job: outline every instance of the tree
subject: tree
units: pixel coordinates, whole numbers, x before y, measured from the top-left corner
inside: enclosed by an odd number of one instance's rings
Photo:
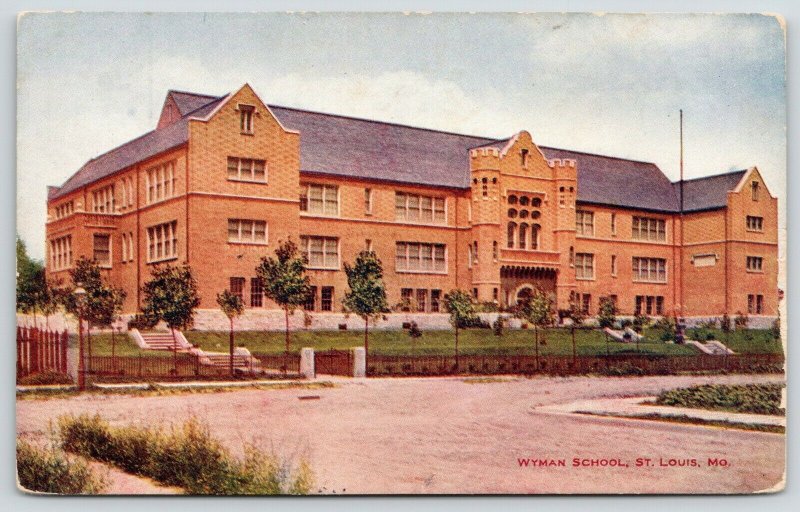
[[[143,298],[143,313],[150,322],[156,323],[162,319],[170,329],[172,335],[175,369],[177,373],[177,342],[175,336],[175,329],[185,329],[193,323],[194,311],[200,304],[200,298],[197,291],[197,285],[189,265],[175,266],[168,265],[163,267],[155,266],[151,272],[151,279],[142,286]]]
[[[353,266],[345,263],[344,267],[350,291],[346,292],[343,302],[345,310],[356,314],[365,321],[364,339],[365,354],[368,358],[368,338],[369,320],[378,318],[389,310],[383,278],[383,270],[381,262],[373,251],[361,251],[357,256]]]
[[[458,343],[459,345],[459,329],[467,325],[474,323],[476,317],[476,313],[472,297],[468,292],[461,290],[455,289],[444,295],[444,300],[445,310],[450,314],[450,322],[455,330],[455,364],[456,370],[458,370],[459,362]]]
[[[534,326],[535,353],[537,370],[539,369],[539,342],[538,329],[552,325],[554,320],[553,307],[554,302],[551,296],[547,293],[537,288],[527,297],[519,303],[516,309],[516,316],[528,322]]]
[[[601,297],[599,301],[599,307],[597,319],[600,327],[603,328],[609,328],[613,326],[616,321],[616,315],[618,311],[614,300],[610,297]]]
[[[260,265],[256,269],[256,273],[263,281],[265,295],[277,304],[284,310],[285,322],[285,352],[289,353],[290,339],[289,316],[297,308],[306,303],[311,295],[311,289],[308,276],[305,275],[307,261],[305,257],[300,254],[296,244],[290,239],[284,242],[280,242],[275,251],[275,257],[262,257]]]
[[[48,293],[45,269],[41,262],[30,258],[27,252],[26,244],[18,236],[16,242],[17,273],[16,294],[16,306],[18,311],[25,314],[32,314],[35,326],[37,321],[37,312],[41,311],[47,301]]]
[[[229,338],[230,362],[230,375],[234,376],[234,319],[240,316],[244,311],[244,304],[242,298],[238,295],[232,293],[226,289],[221,294],[217,294],[217,302],[223,312],[229,320],[230,325]]]

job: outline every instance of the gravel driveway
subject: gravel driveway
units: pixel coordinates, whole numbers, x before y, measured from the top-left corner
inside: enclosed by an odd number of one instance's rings
[[[600,397],[654,395],[665,389],[705,383],[781,382],[781,376],[733,375],[707,376],[611,378],[585,377],[558,378],[458,379],[454,378],[337,380],[337,387],[318,389],[248,390],[222,393],[143,397],[123,396],[83,396],[64,399],[18,401],[17,406],[18,434],[34,438],[45,435],[50,421],[65,413],[98,413],[115,424],[169,424],[194,414],[200,417],[237,453],[243,442],[255,442],[288,458],[306,455],[315,472],[317,487],[324,493],[746,493],[771,488],[782,480],[785,461],[785,439],[783,435],[635,420],[557,415],[537,410],[537,406]],[[652,463],[636,466],[636,460],[648,458]],[[307,395],[319,395],[319,400],[299,400]],[[554,461],[543,468],[538,461]],[[717,459],[717,465],[709,465],[709,459]]]

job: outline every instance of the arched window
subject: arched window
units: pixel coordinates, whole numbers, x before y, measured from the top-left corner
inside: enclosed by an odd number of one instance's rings
[[[518,226],[513,222],[509,222],[507,232],[507,246],[510,250],[514,248],[516,228]]]
[[[531,227],[531,243],[530,248],[533,250],[538,250],[539,244],[539,240],[540,224],[533,224]]]
[[[509,205],[512,205],[517,204],[518,200],[517,196],[515,195],[509,195],[507,200]]]
[[[569,251],[569,262],[570,266],[574,266],[575,258],[574,246],[570,246]]]
[[[476,178],[473,179],[473,184],[477,184],[478,183],[478,179]]]
[[[529,198],[526,196],[521,196],[519,200],[519,204],[522,206],[527,206],[529,203]]]
[[[533,198],[531,204],[534,207],[540,207],[541,205],[541,199],[539,198]]]
[[[527,236],[528,224],[524,223],[520,223],[519,230],[518,247],[521,249],[526,249],[527,243]]]
[[[482,196],[484,197],[488,197],[488,180],[486,177],[482,178]]]
[[[515,209],[514,208],[510,208],[508,211],[508,216],[511,218],[516,218],[518,214],[518,211]]]
[[[539,211],[532,211],[531,213],[531,217],[532,219],[536,219],[540,218],[541,214]]]
[[[498,243],[497,241],[493,241],[493,260],[496,262],[499,256],[499,250]]]
[[[526,210],[521,210],[519,213],[519,217],[522,219],[524,219],[528,217],[529,216],[529,212]]]
[[[569,192],[572,193],[574,192],[574,187],[569,187]]]
[[[563,187],[560,187],[559,192],[563,193],[564,191],[565,193],[565,187],[561,186]]]
[[[495,184],[497,183],[497,179],[495,176],[492,180],[492,183]]]

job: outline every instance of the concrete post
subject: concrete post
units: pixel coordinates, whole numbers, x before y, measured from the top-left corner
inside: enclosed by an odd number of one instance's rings
[[[77,382],[78,376],[78,366],[79,352],[77,346],[69,346],[66,353],[66,371],[68,376],[75,382]]]
[[[366,351],[364,347],[352,347],[353,363],[353,377],[366,377]]]
[[[316,377],[315,370],[315,359],[314,348],[302,348],[301,350],[300,373],[302,377],[309,379],[313,379]]]

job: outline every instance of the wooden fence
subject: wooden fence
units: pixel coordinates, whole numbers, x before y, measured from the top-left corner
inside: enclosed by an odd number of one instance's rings
[[[66,331],[61,332],[44,330],[33,328],[17,327],[17,380],[29,375],[47,371],[57,372],[67,374],[67,350],[69,338]]]
[[[780,372],[785,358],[780,354],[739,354],[724,356],[702,355],[672,356],[639,356],[627,354],[604,356],[561,356],[545,355],[461,355],[456,362],[455,356],[396,356],[368,355],[367,371],[369,376],[395,376],[473,374],[481,375],[508,374],[529,374],[574,375],[594,373],[609,375],[666,375],[684,372],[727,371],[736,373],[751,372]]]

